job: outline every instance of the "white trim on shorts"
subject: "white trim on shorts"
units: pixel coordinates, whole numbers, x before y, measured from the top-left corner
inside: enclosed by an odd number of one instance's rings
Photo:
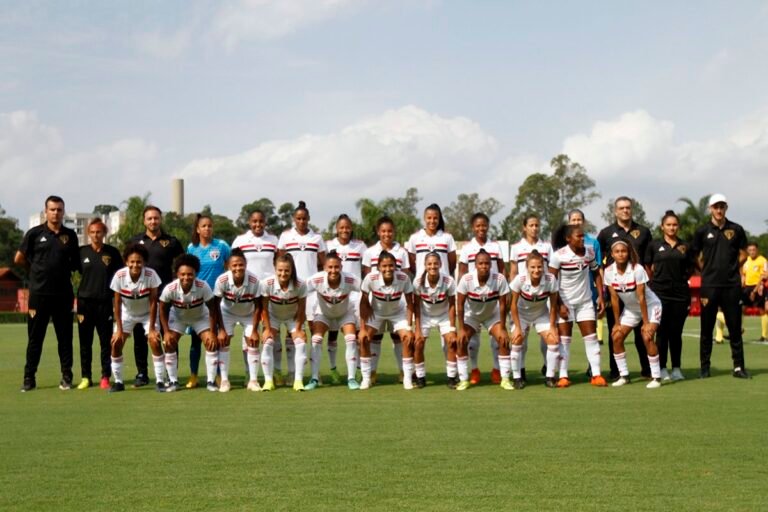
[[[391,331],[398,332],[401,330],[411,331],[411,327],[405,316],[405,312],[402,313],[392,316],[387,317],[375,316],[371,318],[366,322],[366,326],[371,328],[377,331],[377,333],[383,333],[382,327],[386,327],[387,326],[386,322],[389,322],[392,327]]]
[[[333,331],[338,331],[345,325],[352,324],[357,330],[358,323],[353,309],[349,308],[342,317],[332,318],[326,317],[318,308],[314,316],[314,322],[320,322],[327,326],[328,330]]]
[[[235,315],[222,311],[222,319],[227,336],[233,336],[235,326],[239,323],[244,329],[244,337],[249,338],[253,330],[253,314],[245,315],[241,316]]]
[[[620,317],[620,325],[634,328],[642,323],[642,317],[639,311],[633,311],[625,307]],[[655,324],[660,324],[662,312],[662,304],[654,303],[652,304],[648,304],[647,307],[649,322]]]
[[[423,313],[421,319],[421,328],[423,336],[428,336],[431,329],[434,328],[438,328],[442,337],[452,331],[449,318],[447,313],[438,317],[427,317],[426,322]]]
[[[183,336],[187,327],[191,328],[195,333],[199,335],[207,330],[210,330],[210,321],[208,313],[202,318],[193,323],[183,322],[175,315],[172,312],[168,321],[170,330],[171,330]]]
[[[464,324],[470,327],[477,333],[480,333],[481,327],[485,327],[485,328],[489,333],[493,326],[501,322],[499,315],[499,311],[495,310],[493,314],[488,317],[484,319],[480,319],[476,317],[469,315],[465,314],[464,319]]]
[[[593,302],[591,300],[583,302],[573,305],[565,304],[568,311],[568,318],[564,319],[558,316],[558,324],[570,323],[573,322],[596,321],[597,317],[595,307]]]
[[[148,334],[149,330],[149,314],[138,317],[135,317],[127,315],[122,319],[123,334],[131,335],[136,325],[142,325],[144,329],[145,334]],[[154,330],[159,331],[160,327],[159,321],[156,317],[155,328]],[[116,322],[114,325],[113,332],[116,332],[117,328]]]

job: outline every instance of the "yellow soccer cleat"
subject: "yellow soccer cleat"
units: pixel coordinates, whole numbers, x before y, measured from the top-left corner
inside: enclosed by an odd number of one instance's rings
[[[78,390],[84,390],[90,387],[91,385],[91,380],[87,378],[83,378],[77,387]]]
[[[501,379],[500,386],[503,390],[513,390],[515,389],[509,378],[503,378],[505,379]]]
[[[293,386],[293,390],[296,391],[301,392],[305,391],[305,388],[302,380],[295,380]]]
[[[271,380],[265,380],[264,384],[261,389],[264,391],[274,391],[275,389],[275,383]]]
[[[456,387],[457,392],[458,391],[464,391],[470,388],[470,382],[468,381],[460,381]]]
[[[193,389],[198,387],[198,378],[196,374],[191,374],[187,383],[185,387],[188,389]]]
[[[276,372],[274,376],[274,385],[279,386],[284,386],[285,384],[285,380],[284,375],[280,372]]]

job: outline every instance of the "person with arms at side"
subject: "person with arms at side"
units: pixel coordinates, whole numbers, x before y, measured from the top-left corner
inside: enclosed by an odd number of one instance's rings
[[[761,321],[761,335],[759,339],[760,342],[768,341],[768,316],[766,313],[766,296],[764,282],[768,277],[768,261],[764,256],[760,255],[757,243],[751,241],[747,246],[747,258],[743,265],[742,294],[742,303],[745,310],[750,307],[755,307],[759,308]]]
[[[596,260],[601,267],[603,259],[600,243],[596,237],[586,232],[584,225],[586,222],[585,214],[579,209],[572,209],[567,216],[567,223],[579,226],[584,230],[584,237],[585,245],[593,247]],[[596,333],[598,337],[598,341],[603,344],[603,322],[605,314],[604,312],[598,315],[596,327]],[[596,307],[597,301],[598,293],[602,294],[602,290],[598,290],[595,286],[594,281],[594,272],[592,272],[590,284],[592,290],[593,302]]]
[[[74,297],[71,280],[72,272],[80,271],[78,242],[75,231],[63,225],[65,209],[64,200],[58,196],[49,196],[45,201],[45,222],[27,231],[14,258],[14,263],[27,268],[29,275],[29,308],[27,318],[28,339],[22,393],[36,389],[36,377],[48,324],[52,319],[57,339],[61,373],[60,389],[67,390],[72,388],[73,344],[73,307]]]

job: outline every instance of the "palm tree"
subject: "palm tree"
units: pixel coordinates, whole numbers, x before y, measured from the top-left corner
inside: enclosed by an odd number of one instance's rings
[[[708,203],[710,194],[701,197],[696,203],[691,198],[681,197],[677,201],[685,204],[685,209],[679,214],[680,220],[680,228],[678,236],[684,240],[691,241],[697,228],[709,221],[710,217],[709,207]]]

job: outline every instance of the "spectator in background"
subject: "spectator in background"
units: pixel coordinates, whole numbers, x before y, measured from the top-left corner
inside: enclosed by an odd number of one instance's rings
[[[747,244],[747,257],[742,268],[742,304],[745,311],[749,307],[758,307],[760,311],[761,321],[761,335],[759,341],[762,342],[768,340],[768,317],[766,314],[766,298],[764,282],[768,277],[768,261],[764,256],[760,255],[758,247],[754,241]]]

